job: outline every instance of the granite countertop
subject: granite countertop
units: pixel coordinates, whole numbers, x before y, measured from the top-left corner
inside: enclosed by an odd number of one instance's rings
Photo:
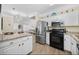
[[[23,33],[17,34],[19,33],[15,33],[11,35],[2,35],[2,40],[0,40],[1,41],[10,40],[19,38],[23,37],[32,36],[32,34],[28,33]],[[0,36],[0,38],[1,38],[1,37]]]
[[[79,32],[73,32],[71,33],[78,37],[79,40]]]
[[[79,33],[77,32],[66,32],[68,33],[64,33],[71,36],[72,37],[79,43]]]

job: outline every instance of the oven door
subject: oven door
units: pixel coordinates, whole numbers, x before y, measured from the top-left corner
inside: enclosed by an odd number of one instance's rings
[[[56,36],[54,33],[54,36],[51,32],[50,35],[50,46],[54,47],[61,50],[64,50],[64,46],[63,48],[64,44],[63,38],[64,38],[63,34],[58,36],[58,33]]]

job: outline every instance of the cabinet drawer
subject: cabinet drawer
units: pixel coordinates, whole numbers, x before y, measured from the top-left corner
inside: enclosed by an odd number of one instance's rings
[[[29,37],[25,37],[19,38],[19,42],[27,40],[32,39],[32,36],[27,36]]]
[[[20,47],[19,44],[15,44],[17,45],[10,46],[3,50],[3,54],[5,54],[8,55],[6,54],[11,55],[16,54],[20,54],[20,49],[19,51]]]
[[[14,45],[18,43],[19,42],[15,40],[14,42],[13,40],[11,41],[1,42],[0,45],[0,49],[7,48],[9,46],[10,46]]]

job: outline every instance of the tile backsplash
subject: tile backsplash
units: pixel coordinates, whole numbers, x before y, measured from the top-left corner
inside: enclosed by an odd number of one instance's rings
[[[79,26],[74,26],[76,27],[70,26],[72,27],[68,26],[70,27],[65,27],[67,31],[72,32],[79,32]]]

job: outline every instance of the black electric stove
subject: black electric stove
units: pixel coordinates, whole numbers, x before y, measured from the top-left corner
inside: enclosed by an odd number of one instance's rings
[[[64,50],[64,29],[52,29],[52,30],[50,34],[50,46],[51,46],[58,49],[63,50]]]

